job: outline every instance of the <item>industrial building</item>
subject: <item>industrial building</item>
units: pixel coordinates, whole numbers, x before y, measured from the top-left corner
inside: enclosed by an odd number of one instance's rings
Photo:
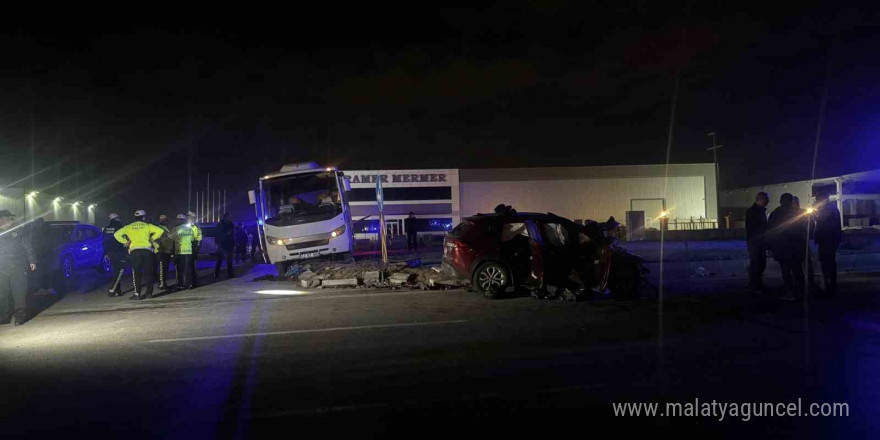
[[[7,210],[17,217],[23,217],[25,214],[25,194],[24,189],[7,187],[8,188],[0,188],[0,210]]]
[[[444,233],[465,217],[481,213],[491,213],[499,203],[509,205],[522,212],[550,212],[575,220],[607,220],[610,215],[633,230],[658,228],[664,212],[668,215],[669,229],[717,229],[717,184],[714,164],[657,165],[490,169],[377,170],[344,171],[352,180],[351,206],[354,220],[365,219],[354,228],[361,236],[374,234],[378,229],[378,212],[375,195],[376,179],[382,179],[385,196],[385,217],[392,234],[405,234],[403,220],[412,211],[419,220],[419,229],[422,234]]]
[[[877,227],[880,214],[880,169],[858,173],[818,178],[811,181],[798,181],[726,190],[721,193],[721,206],[722,218],[730,218],[731,228],[743,228],[745,212],[753,203],[758,192],[767,192],[770,196],[769,212],[779,206],[779,196],[784,193],[790,193],[800,199],[802,208],[810,207],[816,194],[824,193],[829,195],[831,200],[836,202],[841,215],[842,225],[846,228],[856,228]]]

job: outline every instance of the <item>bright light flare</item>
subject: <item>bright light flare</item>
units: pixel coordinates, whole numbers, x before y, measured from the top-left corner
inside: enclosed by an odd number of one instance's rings
[[[90,204],[89,206],[88,204],[88,209],[91,210],[92,210],[98,206],[97,204]]]
[[[659,217],[662,218],[668,218],[670,214],[668,211],[662,211]]]
[[[806,209],[807,214],[812,214],[816,212],[815,208],[811,207]]]
[[[56,204],[59,203],[65,199],[62,197],[57,197],[52,202]]]
[[[36,197],[39,193],[39,191],[33,191],[27,194],[28,199],[29,198],[32,199]]]
[[[308,292],[295,290],[262,290],[254,292],[258,294],[275,295],[305,295],[309,294]]]

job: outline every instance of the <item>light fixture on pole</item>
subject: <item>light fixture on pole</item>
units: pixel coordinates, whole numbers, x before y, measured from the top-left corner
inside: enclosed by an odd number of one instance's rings
[[[32,199],[36,197],[39,193],[39,191],[33,191],[27,194],[27,198]]]
[[[706,134],[712,138],[712,147],[706,149],[713,152],[713,162],[714,166],[716,185],[716,217],[720,217],[720,202],[719,198],[720,178],[720,170],[718,165],[717,156],[717,151],[723,147],[723,145],[716,145],[716,134],[714,131]],[[720,222],[716,225],[720,227]]]
[[[57,197],[53,200],[53,204],[58,204],[65,199],[62,197]]]
[[[706,149],[713,152],[713,163],[715,167],[716,177],[716,183],[720,181],[720,176],[718,167],[717,156],[717,150],[723,148],[723,145],[716,145],[716,136],[715,132],[711,132],[706,135],[712,137],[712,147]]]

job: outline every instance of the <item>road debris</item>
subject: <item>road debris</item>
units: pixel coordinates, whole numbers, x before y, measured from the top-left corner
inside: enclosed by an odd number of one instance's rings
[[[349,279],[327,280],[321,281],[321,288],[342,287],[358,287],[359,283],[357,278],[353,278]]]
[[[409,288],[446,290],[464,287],[466,283],[453,278],[441,270],[438,261],[426,261],[421,258],[415,258],[404,261],[398,261],[383,265],[381,261],[370,259],[356,260],[352,262],[313,262],[291,265],[283,276],[278,277],[270,275],[255,278],[254,281],[280,281],[294,282],[302,288],[347,288],[351,287],[366,288]]]

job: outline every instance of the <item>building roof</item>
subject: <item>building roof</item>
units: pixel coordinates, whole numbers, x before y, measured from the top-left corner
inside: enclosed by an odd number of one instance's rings
[[[722,191],[726,193],[731,193],[739,191],[750,191],[770,186],[806,184],[812,183],[814,185],[834,184],[837,179],[844,181],[880,181],[880,169],[836,176],[816,178],[812,180],[805,180],[786,182],[782,182],[768,183],[760,185],[727,189]]]
[[[502,168],[478,169],[460,169],[459,178],[461,182],[512,181],[535,180],[563,180],[617,178],[652,177],[662,177],[667,175],[672,177],[708,175],[714,175],[714,165],[710,163],[701,163],[697,164],[670,164],[667,171],[666,164],[648,165],[595,166],[573,167]]]

